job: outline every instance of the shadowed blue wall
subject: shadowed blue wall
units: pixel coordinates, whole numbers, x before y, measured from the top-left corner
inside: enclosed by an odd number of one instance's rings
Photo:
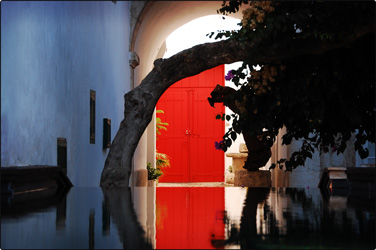
[[[111,134],[113,139],[123,118],[123,95],[130,90],[130,75],[128,59],[129,37],[129,10],[130,2],[85,2],[81,1],[51,2],[1,2],[1,166],[57,165],[57,137],[67,138],[68,175],[74,186],[98,186],[101,174],[108,151],[102,149],[103,125],[103,118],[109,118],[112,122]],[[90,144],[90,89],[96,91],[96,131],[95,144]]]

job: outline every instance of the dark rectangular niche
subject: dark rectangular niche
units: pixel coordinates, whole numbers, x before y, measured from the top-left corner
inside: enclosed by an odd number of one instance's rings
[[[103,149],[110,148],[111,144],[111,119],[105,118],[103,120]]]
[[[62,168],[66,175],[67,173],[67,142],[66,138],[57,138],[57,165],[61,167],[63,167]]]
[[[96,93],[94,90],[90,90],[90,144],[95,144],[95,108],[96,97]]]

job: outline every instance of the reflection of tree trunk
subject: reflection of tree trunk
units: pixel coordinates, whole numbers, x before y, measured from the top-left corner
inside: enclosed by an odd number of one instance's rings
[[[145,233],[138,221],[137,216],[134,210],[132,201],[131,197],[131,193],[129,188],[112,188],[110,189],[102,188],[105,204],[118,230],[118,233],[124,249],[151,249],[152,247],[146,242],[145,237]]]
[[[270,190],[269,188],[248,188],[245,203],[242,214],[240,229],[240,236],[241,248],[245,248],[247,249],[256,247],[255,242],[257,238],[257,232],[256,221],[257,209],[258,205],[265,201],[268,197]]]

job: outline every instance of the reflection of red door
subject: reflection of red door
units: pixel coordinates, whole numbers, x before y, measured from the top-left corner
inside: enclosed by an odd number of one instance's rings
[[[215,119],[216,114],[225,112],[223,104],[216,104],[216,108],[211,107],[207,100],[212,90],[217,84],[224,85],[224,64],[196,75],[182,80],[176,83],[165,92],[160,99],[157,105],[157,110],[163,110],[164,114],[160,115],[162,121],[169,123],[167,130],[162,132],[157,141],[157,148],[158,152],[165,153],[170,157],[171,167],[166,169],[165,174],[158,180],[161,182],[220,182],[224,181],[224,151],[216,150],[214,146],[215,141],[220,141],[224,133],[224,122],[220,120]]]
[[[223,217],[225,207],[224,202],[224,187],[218,187],[204,188],[202,187],[158,187],[156,195],[156,249],[206,249],[223,248],[223,244],[225,239],[224,221]]]

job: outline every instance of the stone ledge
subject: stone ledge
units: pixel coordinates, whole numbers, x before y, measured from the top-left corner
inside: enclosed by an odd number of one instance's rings
[[[248,157],[248,153],[226,153],[227,158],[228,157],[237,158],[246,158]]]
[[[236,170],[235,172],[234,185],[236,187],[244,186],[245,187],[271,187],[271,172],[267,170],[252,171],[242,170]]]
[[[234,174],[236,170],[244,170],[243,167],[244,166],[247,159],[248,154],[246,153],[227,153],[226,156],[232,158],[232,166],[233,172]]]

